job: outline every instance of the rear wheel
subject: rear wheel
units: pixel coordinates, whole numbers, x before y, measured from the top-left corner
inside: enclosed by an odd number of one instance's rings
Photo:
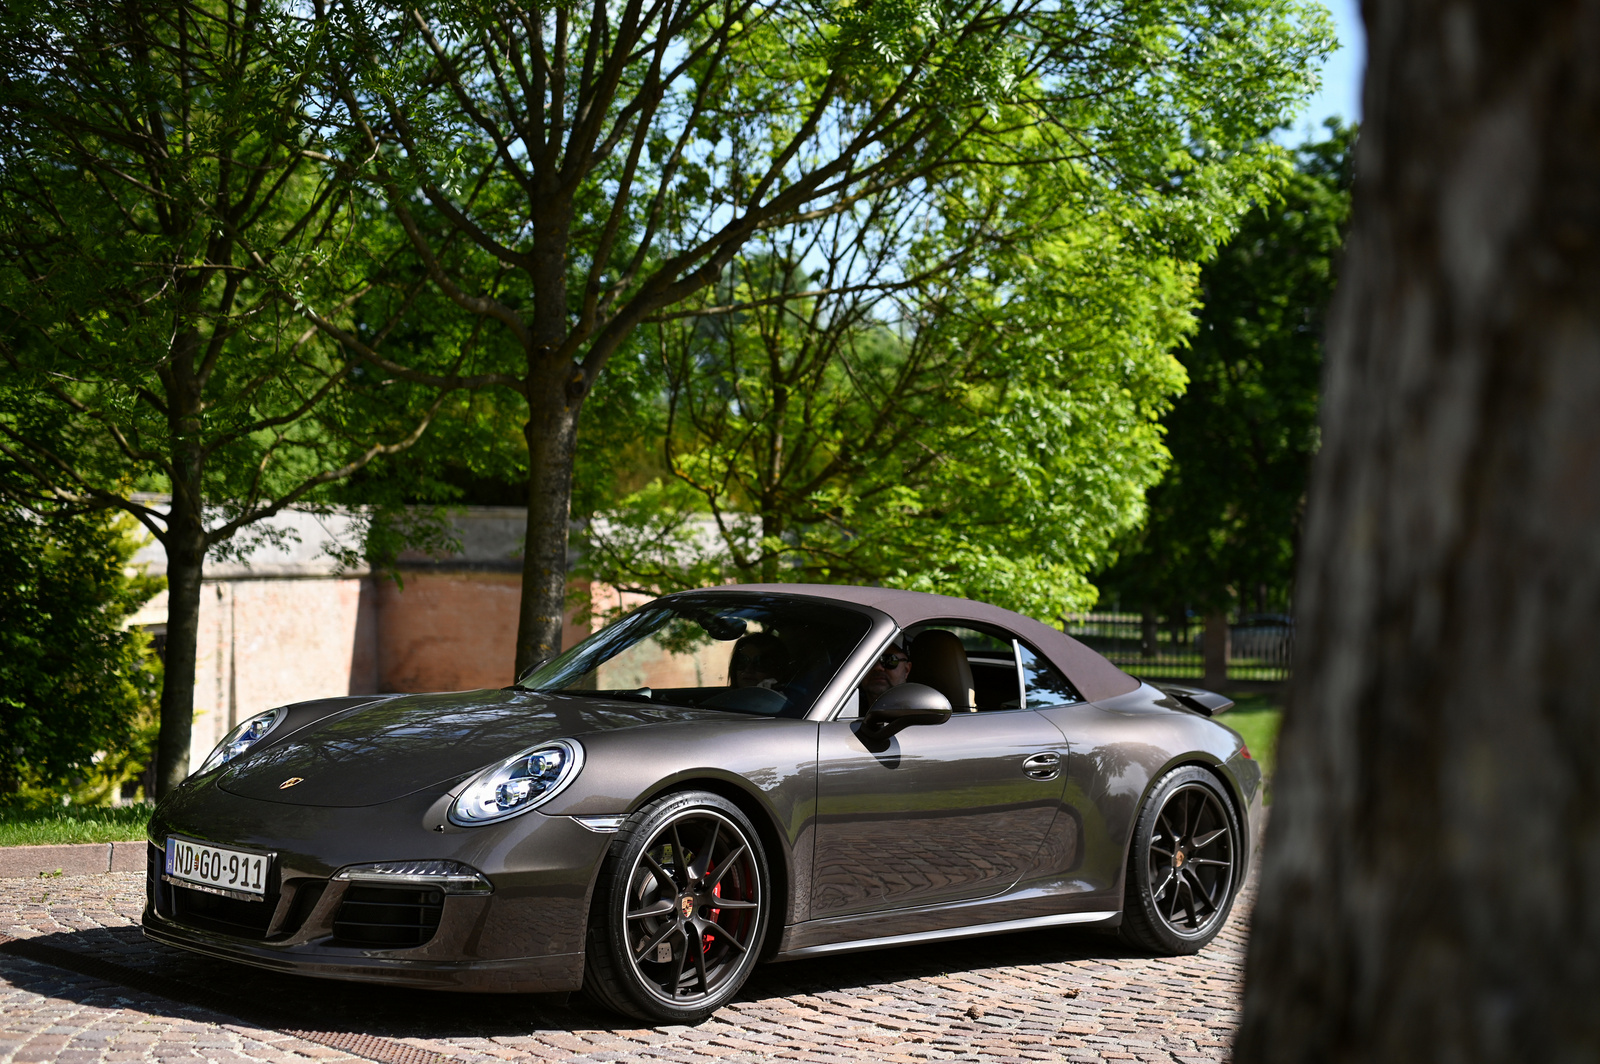
[[[712,792],[686,792],[667,796],[637,811],[617,833],[598,884],[589,927],[584,990],[600,1004],[628,1015],[658,1023],[696,1023],[736,995],[755,964],[766,929],[770,906],[766,857],[752,824],[738,807]]]
[[[1214,938],[1228,918],[1237,888],[1241,834],[1236,814],[1216,778],[1199,766],[1187,766],[1170,771],[1155,785],[1136,825],[1129,860],[1121,937],[1131,945],[1163,955],[1193,954]]]

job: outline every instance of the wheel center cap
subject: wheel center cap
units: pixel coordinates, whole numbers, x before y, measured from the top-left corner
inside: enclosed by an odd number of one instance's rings
[[[1185,863],[1186,856],[1183,850],[1179,849],[1174,853],[1173,862],[1174,867],[1180,867]]]
[[[684,894],[678,900],[678,907],[681,914],[682,918],[686,920],[691,918],[696,907],[696,897],[692,894]]]

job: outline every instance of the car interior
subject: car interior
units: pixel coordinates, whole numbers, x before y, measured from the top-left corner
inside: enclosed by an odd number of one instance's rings
[[[729,710],[767,716],[801,717],[809,709],[857,635],[842,614],[791,607],[778,611],[755,605],[720,611],[701,610],[685,604],[675,618],[640,618],[652,628],[613,647],[596,647],[600,660],[596,668],[555,663],[543,672],[556,673],[554,687],[619,699]],[[1082,699],[1061,674],[1008,631],[969,621],[937,621],[910,626],[899,641],[911,660],[907,681],[935,688],[949,700],[953,713],[979,713],[1068,704]],[[854,719],[864,711],[859,697],[841,708],[840,719]]]
[[[916,626],[907,632],[912,669],[909,681],[934,687],[949,698],[954,712],[977,712],[1016,709],[1023,705],[1013,639],[1010,635],[963,625],[938,624]]]
[[[907,682],[921,683],[940,691],[950,701],[954,714],[1015,710],[1026,705],[1034,708],[1075,703],[1083,700],[1067,679],[1009,632],[969,622],[938,622],[915,625],[905,630],[902,641],[912,662]],[[852,700],[841,709],[837,719],[855,719],[863,710]]]
[[[940,691],[950,700],[954,712],[977,712],[1015,710],[1026,705],[1037,708],[1081,701],[1081,697],[1063,676],[1010,633],[976,624],[936,623],[913,626],[905,633],[913,668],[907,682],[923,683]]]
[[[868,621],[859,614],[830,607],[784,602],[705,603],[686,598],[640,611],[591,637],[525,678],[524,685],[532,689],[559,690],[654,704],[721,709],[766,716],[802,717],[837,671],[838,665],[867,633]]]

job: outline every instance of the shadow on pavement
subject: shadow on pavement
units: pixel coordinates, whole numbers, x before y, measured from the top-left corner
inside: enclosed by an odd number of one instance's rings
[[[71,1000],[104,999],[106,983],[129,987],[172,1001],[178,1008],[168,1009],[153,1001],[146,1007],[156,1014],[187,1015],[197,1005],[269,1029],[351,1033],[378,1039],[458,1039],[526,1036],[546,1032],[638,1030],[638,1023],[596,1007],[582,996],[455,993],[316,979],[261,970],[185,952],[145,939],[137,926],[52,933],[0,945],[0,952],[87,975],[51,986],[49,994]],[[1142,957],[1103,932],[1065,929],[1011,934],[760,966],[736,1000],[756,1002],[878,987],[978,970],[1092,960],[1121,961]]]

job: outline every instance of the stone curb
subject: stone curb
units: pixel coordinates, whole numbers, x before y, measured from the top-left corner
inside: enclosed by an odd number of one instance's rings
[[[0,847],[0,879],[48,877],[55,874],[76,875],[145,870],[147,843],[143,841],[122,841],[118,842]]]

